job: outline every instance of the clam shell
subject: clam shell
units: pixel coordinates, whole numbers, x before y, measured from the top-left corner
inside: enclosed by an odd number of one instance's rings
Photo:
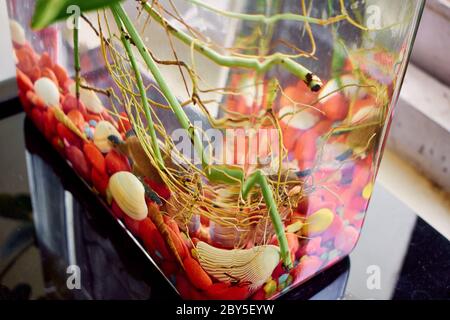
[[[34,90],[37,95],[48,107],[52,107],[59,106],[60,95],[58,88],[54,82],[48,78],[42,77],[35,81],[34,86]]]
[[[111,176],[108,186],[108,191],[110,195],[121,209],[130,217],[135,220],[144,220],[147,216],[147,206],[145,200],[145,191],[144,187],[137,177],[130,172],[120,171]]]
[[[23,28],[16,20],[10,19],[9,23],[10,27],[11,37],[12,41],[19,45],[24,45],[26,42],[25,32]]]
[[[116,136],[121,142],[122,140],[121,136],[118,131],[110,122],[102,120],[103,121],[99,121],[95,128],[94,136],[93,138],[94,144],[98,147],[101,152],[105,153],[109,152],[112,148],[111,142],[108,139],[109,136],[112,135]]]
[[[103,104],[98,96],[94,91],[83,88],[80,88],[80,99],[83,103],[88,111],[95,114],[99,114],[103,112],[104,108]],[[76,85],[77,84],[73,83],[69,86],[69,92],[74,96],[76,96]]]
[[[273,271],[280,261],[280,254],[278,246],[268,245],[256,246],[250,249],[238,249],[228,250],[216,248],[204,242],[201,241],[196,245],[199,261],[204,270],[211,276],[223,282],[228,282],[233,279],[250,283],[250,289],[254,290],[258,288],[269,279]]]

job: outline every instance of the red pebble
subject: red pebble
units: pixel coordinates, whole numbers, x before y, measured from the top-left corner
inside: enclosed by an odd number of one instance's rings
[[[103,175],[107,175],[106,170],[106,166],[105,159],[103,155],[100,151],[93,143],[89,142],[90,143],[85,143],[83,147],[83,150],[89,162],[98,172],[99,173]]]
[[[112,215],[118,219],[123,219],[126,215],[123,211],[114,200],[112,200],[111,207]]]
[[[154,192],[155,192],[162,198],[166,200],[168,200],[170,197],[170,190],[165,185],[161,184],[158,183],[152,180],[147,177],[145,177],[144,180]]]
[[[47,52],[44,52],[41,56],[39,60],[39,66],[41,69],[48,68],[53,69],[54,65],[54,64],[49,55]]]
[[[29,90],[33,90],[34,87],[32,82],[28,76],[24,73],[18,69],[16,69],[17,80],[17,84],[20,92],[24,93],[24,94],[28,92]]]
[[[79,110],[75,109],[73,110],[71,110],[67,115],[68,117],[77,128],[81,130],[79,131],[83,131],[85,122],[82,114]]]
[[[332,223],[328,229],[321,235],[323,243],[324,242],[326,242],[332,239],[340,232],[343,227],[343,223],[342,219],[339,215],[335,215]]]
[[[58,64],[54,64],[53,68],[52,69],[55,75],[58,80],[58,83],[62,85],[66,83],[69,78],[67,71],[64,68]]]
[[[26,93],[19,91],[18,96],[21,103],[25,112],[29,115],[31,114],[32,107],[33,107],[31,103],[27,97]]]
[[[42,75],[41,69],[36,65],[27,73],[30,79],[33,83],[39,79]]]
[[[22,71],[29,76],[32,71],[35,67],[38,67],[38,62],[36,56],[36,55],[33,51],[29,46],[23,46],[21,47],[15,51],[18,61],[17,67]]]
[[[315,256],[304,256],[301,260],[299,264],[292,270],[292,274],[296,282],[297,281],[302,281],[308,278],[313,275],[319,270],[323,263],[323,262],[319,257]]]
[[[52,70],[52,69],[48,68],[45,68],[41,69],[41,77],[45,77],[51,80],[58,86],[59,86],[58,80],[56,76]]]
[[[75,170],[81,177],[87,181],[90,181],[90,167],[82,151],[77,147],[73,145],[66,146],[65,153],[67,157],[67,158],[70,162]]]
[[[192,287],[190,283],[186,277],[183,274],[179,273],[176,277],[176,286],[177,290],[180,294],[183,299],[191,299],[191,287]]]
[[[121,154],[115,150],[112,150],[106,155],[105,160],[106,168],[107,172],[110,176],[117,172],[124,171],[131,171],[131,167],[127,157]]]
[[[98,171],[95,167],[93,167],[91,173],[91,178],[94,188],[103,196],[105,196],[107,187],[108,187],[109,177],[106,173],[102,173]]]
[[[78,148],[78,149],[82,148],[82,140],[73,132],[61,123],[57,123],[57,132],[60,138],[64,141],[64,140],[71,145],[72,145]]]
[[[280,262],[275,268],[272,273],[272,278],[276,280],[282,275],[286,272],[282,262]]]
[[[167,223],[167,226],[177,233],[179,233],[180,232],[179,227],[175,220],[172,218],[166,215],[163,216],[163,218],[166,225]]]
[[[231,285],[226,283],[220,282],[211,285],[206,291],[208,298],[216,300],[243,300],[247,298],[249,294],[249,290],[247,286],[243,285],[229,286]]]
[[[163,272],[166,276],[169,276],[176,273],[178,270],[179,269],[177,263],[170,261],[169,261],[166,260],[161,263],[161,268]]]
[[[300,162],[311,161],[315,159],[316,153],[316,148],[317,150],[316,144],[317,136],[313,131],[307,132],[300,136],[300,137],[297,141],[295,148],[295,158]],[[301,169],[307,169],[306,167]]]
[[[53,109],[49,108],[47,108],[47,109],[44,116],[44,133],[48,140],[52,141],[51,140],[53,137],[57,133],[56,129],[58,122],[55,116]]]
[[[150,218],[145,218],[141,223],[139,230],[139,236],[148,252],[159,259],[163,258],[172,261],[173,257],[170,253],[164,240],[154,224]],[[155,252],[159,252],[159,256],[157,253]]]
[[[83,115],[87,112],[85,107],[83,103],[79,100],[77,104],[77,98],[69,94],[67,94],[63,99],[62,104],[62,108],[65,114],[68,114],[70,111],[78,109]]]
[[[43,132],[44,130],[44,116],[43,111],[39,110],[38,108],[34,108],[31,112],[31,118],[33,122],[40,131]]]
[[[181,259],[183,259],[187,257],[189,255],[188,250],[182,239],[179,234],[180,233],[176,233],[173,229],[169,227],[167,229],[170,235],[170,237],[177,251],[177,252]]]
[[[46,110],[47,107],[43,101],[31,90],[29,90],[26,94],[27,99],[29,100],[31,104],[37,108],[42,110],[42,111]]]
[[[139,235],[139,231],[140,221],[134,219],[125,214],[123,218],[125,224],[128,229],[132,234],[137,236]]]
[[[103,119],[98,115],[90,113],[86,111],[86,113],[84,113],[84,117],[87,122],[88,122],[92,120],[96,121],[97,123]]]
[[[325,114],[328,119],[332,121],[338,121],[342,120],[346,117],[348,113],[349,105],[342,93],[336,93],[331,96],[322,104],[321,109]]]
[[[207,274],[196,260],[190,257],[188,257],[182,261],[187,275],[192,284],[198,289],[205,290],[212,285],[212,281],[208,274]]]
[[[259,289],[251,296],[251,300],[265,300],[265,297],[266,295],[263,287]]]
[[[314,237],[308,241],[306,245],[305,252],[308,255],[315,255],[319,256],[323,254],[324,253],[326,249],[322,248],[321,246],[322,238],[320,237]]]
[[[334,241],[334,245],[336,249],[340,250],[345,254],[346,254],[350,253],[356,244],[357,241],[359,236],[359,233],[354,227],[350,226],[346,226],[341,232],[337,234]]]
[[[57,150],[60,155],[64,156],[65,150],[64,144],[61,139],[57,136],[56,136],[52,138],[51,142],[54,149]]]

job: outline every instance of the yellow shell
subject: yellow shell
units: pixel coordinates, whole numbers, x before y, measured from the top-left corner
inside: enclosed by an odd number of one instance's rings
[[[200,264],[207,273],[220,281],[225,282],[236,279],[242,282],[246,282],[250,283],[250,289],[257,289],[269,279],[273,271],[280,261],[280,254],[278,246],[268,245],[256,246],[249,249],[237,249],[229,250],[216,248],[204,242],[199,241],[196,247]]]
[[[94,144],[98,147],[101,152],[105,153],[109,152],[112,148],[111,142],[108,140],[108,136],[112,135],[116,136],[119,140],[122,140],[120,134],[117,130],[110,122],[102,120],[103,121],[99,121],[95,128],[94,136],[93,138]]]
[[[145,198],[145,191],[144,187],[137,177],[130,172],[120,171],[111,176],[108,186],[108,191],[119,207],[130,217],[135,220],[142,220],[146,218],[148,213]]]
[[[334,219],[334,214],[331,210],[326,208],[322,208],[309,216],[306,220],[304,226],[302,230],[305,235],[309,235],[318,234],[324,232],[330,226]]]

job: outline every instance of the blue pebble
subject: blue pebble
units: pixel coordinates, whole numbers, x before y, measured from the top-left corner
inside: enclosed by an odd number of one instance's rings
[[[85,128],[85,130],[84,131],[88,139],[93,139],[93,133],[91,129],[89,128]]]
[[[90,126],[95,127],[96,127],[97,123],[98,122],[94,120],[90,120],[89,123]]]
[[[281,283],[284,283],[287,279],[289,275],[290,274],[286,273],[282,275],[281,275],[278,280],[280,284]]]
[[[162,259],[163,257],[159,251],[157,250],[155,250],[155,254],[158,258]]]

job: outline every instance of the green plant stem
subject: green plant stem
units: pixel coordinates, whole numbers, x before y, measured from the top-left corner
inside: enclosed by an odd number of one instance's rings
[[[279,21],[285,20],[302,22],[306,22],[314,24],[322,25],[326,25],[342,20],[346,19],[346,15],[341,15],[334,17],[330,18],[327,20],[301,15],[290,13],[284,13],[268,16],[261,14],[248,14],[228,11],[219,9],[212,6],[202,1],[198,0],[185,0],[199,6],[227,17],[234,18],[242,20],[250,21],[262,23],[266,25],[271,25]]]
[[[259,170],[257,170],[250,175],[246,180],[243,185],[242,190],[242,194],[243,198],[246,198],[251,190],[255,185],[259,185],[262,191],[263,196],[267,206],[272,223],[273,224],[278,241],[280,249],[281,258],[285,267],[289,269],[293,267],[289,248],[283,224],[276,205],[273,194],[267,179],[265,175]]]
[[[129,34],[133,42],[137,47],[144,61],[151,72],[177,118],[180,124],[189,134],[196,150],[199,156],[201,156],[203,168],[208,178],[212,181],[217,181],[230,184],[234,182],[240,182],[242,185],[242,197],[247,197],[252,188],[257,185],[260,186],[278,239],[283,263],[287,268],[292,268],[292,262],[290,256],[287,240],[274,198],[267,179],[259,170],[252,173],[244,182],[244,173],[242,169],[237,167],[219,166],[209,166],[209,158],[204,151],[203,145],[200,137],[187,116],[176,98],[171,92],[158,67],[147,50],[140,36],[124,10],[120,4],[115,4],[110,7],[120,23],[119,26],[123,26]],[[125,30],[121,29],[122,36],[126,39]]]
[[[124,46],[128,56],[130,60],[131,65],[135,75],[137,87],[138,87],[146,118],[147,120],[147,124],[152,144],[152,150],[157,160],[159,168],[164,168],[164,162],[160,150],[150,109],[145,88],[143,82],[142,76],[139,70],[139,66],[138,65],[132,49],[129,40],[124,32],[121,32],[121,40]],[[120,29],[124,30],[122,22],[115,11],[112,11],[115,20]]]
[[[319,91],[322,86],[321,80],[309,70],[300,64],[280,53],[276,53],[261,61],[255,58],[240,57],[223,55],[210,48],[203,43],[196,40],[186,33],[174,27],[157,12],[154,9],[150,4],[145,1],[140,1],[143,7],[155,21],[162,25],[166,25],[169,32],[185,44],[194,47],[194,49],[207,57],[219,65],[227,67],[236,67],[250,69],[260,73],[266,72],[276,65],[279,65],[291,73],[305,82],[312,91]]]

